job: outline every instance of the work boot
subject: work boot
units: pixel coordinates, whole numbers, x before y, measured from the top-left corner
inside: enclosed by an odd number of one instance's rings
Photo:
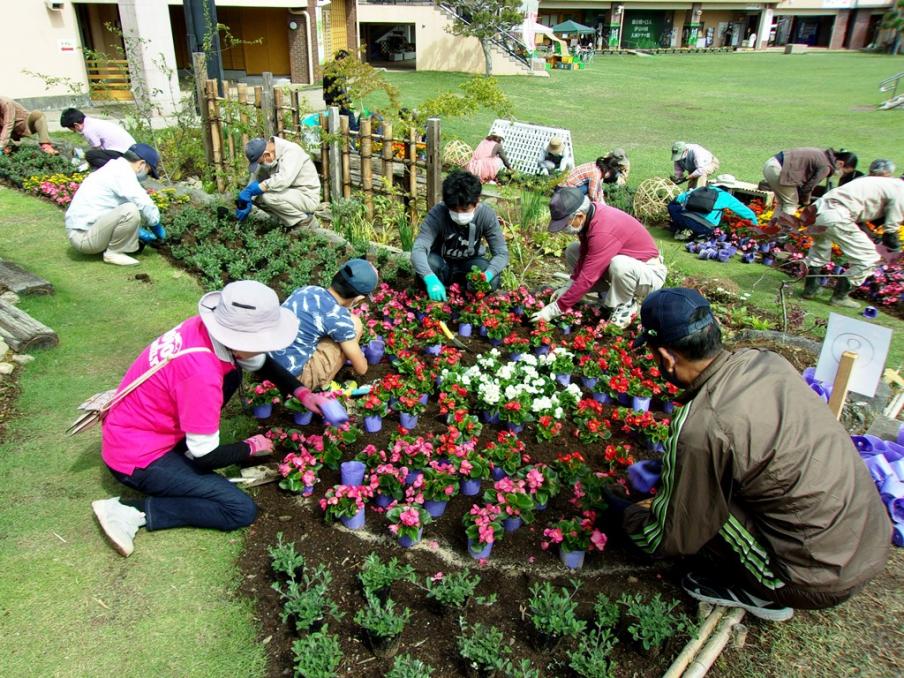
[[[694,238],[694,234],[692,230],[688,229],[684,229],[678,231],[674,233],[674,240],[679,241],[686,241]]]
[[[120,266],[128,266],[139,265],[139,261],[123,253],[106,250],[103,255],[103,262]]]
[[[819,271],[814,267],[808,267],[803,291],[800,296],[805,299],[812,299],[816,297],[820,289],[819,280]]]
[[[860,304],[848,296],[852,286],[849,279],[846,277],[837,278],[835,289],[829,302],[830,305],[845,308],[857,309],[860,308]]]
[[[137,509],[120,503],[119,496],[104,500],[97,500],[92,503],[92,508],[102,529],[116,551],[127,558],[134,550],[133,539],[139,528],[146,524],[145,514]]]
[[[774,602],[757,597],[739,586],[729,586],[698,573],[689,573],[682,579],[682,586],[689,595],[699,601],[726,607],[738,607],[747,611],[752,615],[764,620],[778,622],[790,619],[794,612],[792,608],[782,606]]]
[[[633,299],[630,303],[621,304],[615,307],[612,311],[608,322],[619,328],[624,329],[630,325],[638,310],[638,304]]]

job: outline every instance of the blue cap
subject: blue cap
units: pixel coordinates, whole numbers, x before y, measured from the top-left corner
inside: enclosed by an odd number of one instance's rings
[[[267,141],[262,138],[255,138],[248,141],[245,147],[245,154],[249,162],[249,171],[252,173],[256,172],[258,168],[260,158],[266,149]]]
[[[682,339],[695,333],[716,322],[709,303],[700,293],[693,289],[685,288],[666,288],[655,291],[648,295],[642,305],[640,314],[641,318],[642,332],[632,343],[635,348],[643,345],[649,341],[659,346],[667,347]],[[702,308],[708,309],[707,315],[696,321],[690,322],[696,311]]]
[[[372,264],[364,259],[356,258],[348,261],[339,269],[339,275],[348,286],[359,295],[370,295],[376,287],[378,282],[378,273]]]
[[[157,168],[160,158],[158,152],[151,146],[143,143],[139,143],[131,146],[125,154],[131,154],[133,160],[143,160],[149,165],[149,175],[156,179],[158,178]]]

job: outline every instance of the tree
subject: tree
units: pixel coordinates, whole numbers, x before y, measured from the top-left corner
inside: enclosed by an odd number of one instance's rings
[[[491,41],[508,33],[523,22],[524,16],[521,10],[522,0],[448,0],[444,3],[456,13],[452,25],[448,30],[452,35],[474,37],[479,40],[485,56],[485,75],[492,76],[492,64]]]
[[[899,52],[904,34],[904,0],[897,0],[894,7],[884,16],[882,24],[883,28],[894,29],[895,35],[891,53],[896,54]]]

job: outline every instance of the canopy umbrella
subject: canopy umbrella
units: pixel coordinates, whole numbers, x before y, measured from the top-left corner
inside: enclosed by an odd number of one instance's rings
[[[552,27],[553,32],[567,34],[575,33],[580,34],[595,34],[596,30],[587,26],[578,23],[572,20],[568,20]]]

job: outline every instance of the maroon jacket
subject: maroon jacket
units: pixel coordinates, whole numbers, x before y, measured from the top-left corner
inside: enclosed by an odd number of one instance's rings
[[[583,297],[605,274],[613,257],[617,255],[628,256],[644,262],[659,256],[660,253],[651,235],[641,223],[625,212],[601,203],[593,203],[588,218],[589,224],[582,229],[579,235],[580,245],[579,259],[571,277],[573,282],[569,290],[558,299],[558,305],[563,311],[569,309]]]

